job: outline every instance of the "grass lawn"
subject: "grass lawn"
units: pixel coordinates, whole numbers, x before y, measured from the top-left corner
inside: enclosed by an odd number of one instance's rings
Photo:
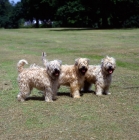
[[[116,140],[139,140],[139,29],[113,30],[96,30],[51,28],[52,29],[9,29],[11,30],[0,29],[0,140]],[[74,99],[70,97],[69,88],[65,87],[60,87],[58,94],[58,99],[52,103],[45,103],[38,91],[33,89],[30,99],[23,103],[18,102],[16,98],[18,93],[17,76],[18,75],[16,65],[20,59],[26,59],[30,64],[35,63],[41,66],[43,66],[41,59],[41,54],[44,50],[47,54],[48,60],[61,59],[63,64],[74,64],[74,60],[79,57],[86,57],[90,59],[90,64],[100,64],[102,58],[103,58],[107,55],[114,57],[117,62],[117,66],[113,76],[113,80],[110,89],[111,95],[104,95],[99,97],[92,93],[86,93],[79,99]],[[95,90],[93,86],[91,90]]]

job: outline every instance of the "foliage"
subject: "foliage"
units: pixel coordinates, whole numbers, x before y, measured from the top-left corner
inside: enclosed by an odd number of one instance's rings
[[[11,3],[7,0],[0,0],[0,27],[9,28],[15,28],[19,27],[21,19],[32,22],[34,19],[36,22],[35,27],[40,27],[39,25],[39,21],[43,21],[41,27],[51,27],[47,25],[48,20],[55,21],[55,25],[52,26],[54,27],[58,26],[67,27],[83,27],[104,28],[112,28],[133,27],[139,27],[138,21],[139,11],[139,0],[99,0],[95,1],[85,0],[22,0],[16,4],[12,3]]]
[[[83,19],[82,14],[85,10],[85,9],[81,3],[78,2],[80,1],[74,1],[72,2],[70,1],[68,2],[64,5],[59,8],[58,9],[56,15],[57,15],[57,19],[61,20],[62,22],[62,26],[78,27],[83,27],[84,21],[84,17]]]
[[[22,10],[23,8],[24,13],[23,17],[27,20],[32,20],[30,21],[36,20],[36,27],[39,27],[39,20],[43,21],[45,24],[47,20],[52,19],[53,12],[52,3],[50,3],[50,0],[38,0],[40,1],[36,0],[21,0],[22,6]]]
[[[6,28],[10,23],[10,18],[12,10],[11,7],[10,2],[9,4],[8,0],[0,0],[0,27],[5,27]]]
[[[8,2],[10,1],[6,0],[0,0],[0,27],[9,28],[18,28],[20,24],[21,18],[21,14],[22,10],[21,7],[21,3],[18,3],[15,5]]]
[[[137,16],[132,16],[123,23],[123,27],[132,28],[139,27],[139,15]]]

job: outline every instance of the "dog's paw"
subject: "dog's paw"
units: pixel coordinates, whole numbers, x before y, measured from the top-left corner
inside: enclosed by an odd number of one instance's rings
[[[112,94],[108,92],[107,94],[106,92],[106,95],[110,95]]]
[[[97,96],[102,96],[102,93],[96,93]]]
[[[75,96],[72,97],[74,98],[80,98],[80,96],[79,95],[75,95]]]

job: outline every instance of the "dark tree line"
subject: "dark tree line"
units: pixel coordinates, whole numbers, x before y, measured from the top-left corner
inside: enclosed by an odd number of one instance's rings
[[[4,27],[5,28],[18,28],[21,22],[22,16],[21,11],[22,13],[21,7],[22,7],[21,3],[17,3],[15,6],[14,3],[10,3],[9,0],[0,0],[0,28]]]
[[[9,28],[16,28],[20,27],[21,23],[21,22],[30,20],[31,21],[36,20],[36,24],[35,27],[39,27],[39,21],[43,21],[42,22],[44,26],[42,27],[47,27],[46,24],[48,24],[48,20],[54,21],[54,25],[52,26],[59,27],[81,27],[102,28],[112,28],[133,27],[139,27],[139,0],[22,0],[16,4],[12,3],[11,3],[7,0],[0,0],[0,27]]]

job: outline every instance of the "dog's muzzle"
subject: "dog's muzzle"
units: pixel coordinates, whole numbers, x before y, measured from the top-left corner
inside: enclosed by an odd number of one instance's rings
[[[114,70],[115,69],[111,66],[109,66],[109,68],[107,70],[108,74],[112,74]]]
[[[60,75],[60,71],[58,69],[54,69],[53,75],[56,77],[58,77]]]
[[[79,70],[84,76],[87,71],[87,68],[84,66],[82,66]]]

